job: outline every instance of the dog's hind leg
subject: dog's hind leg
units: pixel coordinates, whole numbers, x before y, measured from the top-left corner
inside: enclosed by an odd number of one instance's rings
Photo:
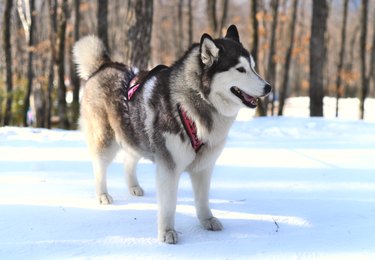
[[[101,148],[100,150],[92,151],[93,159],[93,166],[95,177],[96,192],[97,198],[100,204],[111,204],[113,201],[112,197],[109,194],[107,188],[106,171],[108,166],[111,162],[116,154],[118,150],[118,144],[113,143],[106,147]]]
[[[190,176],[194,193],[196,211],[198,219],[199,219],[203,227],[208,230],[215,231],[220,231],[223,227],[220,221],[215,217],[213,215],[209,207],[209,193],[211,177],[213,167],[208,167],[207,169],[195,172],[190,172]]]
[[[145,195],[143,190],[140,186],[137,178],[136,171],[136,167],[138,162],[140,158],[140,156],[134,152],[125,152],[124,165],[125,163],[125,174],[130,194],[136,196],[141,196]]]

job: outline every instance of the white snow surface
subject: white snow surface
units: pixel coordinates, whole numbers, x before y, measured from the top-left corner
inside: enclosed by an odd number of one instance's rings
[[[375,123],[353,120],[314,118],[268,117],[235,122],[230,132],[226,146],[215,167],[212,182],[210,201],[214,213],[222,222],[225,228],[220,232],[212,232],[202,229],[195,215],[192,191],[188,175],[184,173],[180,180],[176,218],[176,229],[179,235],[179,242],[176,246],[160,243],[157,239],[155,182],[154,165],[146,160],[141,161],[138,167],[139,180],[145,191],[145,197],[134,197],[128,194],[124,178],[121,153],[108,169],[108,182],[109,190],[114,199],[114,204],[107,206],[98,205],[95,198],[91,161],[81,132],[9,127],[0,127],[0,259],[375,259]]]

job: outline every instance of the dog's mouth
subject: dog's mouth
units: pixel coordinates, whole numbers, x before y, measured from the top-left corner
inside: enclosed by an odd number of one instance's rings
[[[244,105],[251,108],[256,108],[258,103],[258,99],[254,97],[247,94],[241,90],[237,87],[234,86],[230,88],[230,89],[233,94],[239,98],[240,98]]]

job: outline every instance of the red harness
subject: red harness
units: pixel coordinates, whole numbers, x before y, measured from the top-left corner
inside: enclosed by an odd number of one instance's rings
[[[187,116],[187,112],[186,111],[182,109],[180,105],[177,105],[178,111],[182,122],[186,132],[188,135],[191,142],[191,144],[196,153],[197,153],[204,144],[199,138],[197,132],[196,124]]]
[[[138,81],[138,77],[136,76],[130,81],[128,90],[127,91],[127,100],[131,100],[131,99],[136,91],[137,91],[140,86],[140,83]]]

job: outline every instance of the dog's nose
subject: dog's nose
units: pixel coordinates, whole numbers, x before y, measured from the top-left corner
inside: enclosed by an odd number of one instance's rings
[[[271,85],[270,85],[267,83],[264,88],[264,94],[266,95],[270,93],[272,89]]]

